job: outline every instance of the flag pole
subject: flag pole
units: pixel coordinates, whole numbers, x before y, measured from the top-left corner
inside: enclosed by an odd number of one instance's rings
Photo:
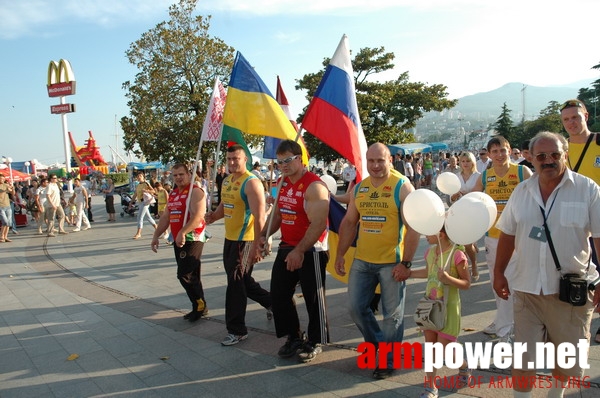
[[[201,153],[201,149],[203,145],[203,140],[201,137],[199,144],[196,156],[192,170],[192,174],[189,191],[186,200],[186,206],[184,214],[183,225],[185,225],[189,212],[189,208],[191,201],[193,187],[195,180],[197,168]]]

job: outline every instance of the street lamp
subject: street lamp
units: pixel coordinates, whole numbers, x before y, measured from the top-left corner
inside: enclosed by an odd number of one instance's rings
[[[26,167],[27,173],[29,176],[30,172],[29,166],[32,164],[28,161],[27,160],[24,164]]]

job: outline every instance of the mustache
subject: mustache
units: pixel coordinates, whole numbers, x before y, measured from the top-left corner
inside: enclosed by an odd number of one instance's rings
[[[542,164],[541,168],[544,169],[556,168],[559,166],[556,164]]]

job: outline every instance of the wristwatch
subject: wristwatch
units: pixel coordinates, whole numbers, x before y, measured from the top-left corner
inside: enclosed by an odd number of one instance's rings
[[[410,269],[412,265],[412,262],[410,261],[401,261],[400,263],[406,267],[408,269]]]

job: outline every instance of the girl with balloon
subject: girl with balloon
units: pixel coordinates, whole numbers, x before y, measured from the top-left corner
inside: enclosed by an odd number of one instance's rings
[[[427,278],[425,295],[429,298],[435,300],[444,299],[446,307],[444,327],[440,330],[423,330],[425,341],[431,343],[441,343],[444,347],[451,342],[456,342],[461,329],[461,305],[459,291],[469,289],[471,284],[468,268],[467,258],[464,252],[458,249],[456,244],[450,240],[443,225],[441,229],[437,234],[427,235],[427,242],[432,246],[425,251],[426,268],[411,270],[410,278]],[[422,398],[438,398],[438,391],[435,384],[436,368],[431,372],[426,372],[426,389],[420,396]],[[465,361],[459,371],[457,382],[457,389],[467,385],[471,376],[471,372]]]

